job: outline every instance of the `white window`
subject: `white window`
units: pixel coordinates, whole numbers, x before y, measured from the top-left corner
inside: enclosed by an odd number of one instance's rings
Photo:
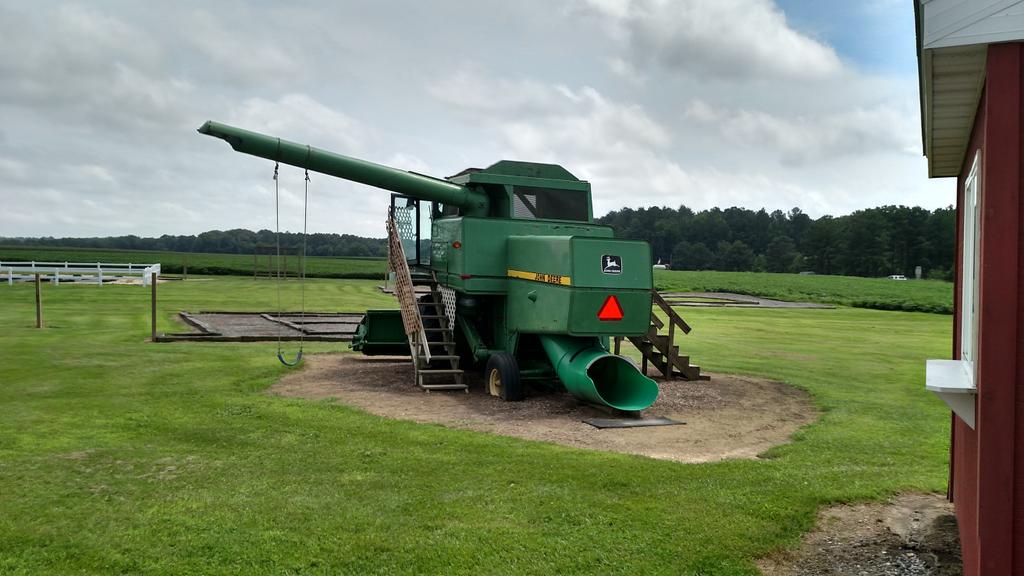
[[[961,300],[961,359],[972,383],[975,375],[974,365],[977,354],[978,300],[979,282],[980,222],[980,151],[975,155],[971,169],[964,185],[962,257],[960,281],[962,289]]]
[[[962,260],[960,268],[961,299],[960,306],[960,335],[961,339],[960,356],[959,360],[931,359],[926,362],[926,389],[936,393],[971,429],[975,428],[975,413],[977,389],[975,378],[978,345],[980,221],[981,184],[979,151],[975,156],[968,176],[964,183],[963,200],[961,211],[963,221]]]

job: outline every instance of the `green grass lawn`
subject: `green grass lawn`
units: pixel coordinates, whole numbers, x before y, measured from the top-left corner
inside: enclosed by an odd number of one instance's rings
[[[943,315],[844,308],[828,310],[682,309],[695,331],[684,339],[684,350],[707,370],[769,376],[808,390],[824,413],[820,422],[798,432],[793,443],[770,450],[765,459],[692,465],[593,451],[380,418],[334,403],[280,398],[261,393],[287,370],[276,361],[274,344],[148,343],[148,290],[132,286],[44,286],[47,329],[34,330],[31,285],[0,286],[0,542],[0,574],[756,574],[754,558],[797,542],[820,506],[832,502],[879,498],[900,490],[946,489],[949,411],[923,387],[924,358],[949,356],[951,319]],[[172,317],[180,309],[274,309],[276,302],[272,283],[224,277],[161,284],[161,330],[179,329]],[[308,309],[349,311],[394,305],[368,281],[312,280],[307,289]],[[284,302],[298,302],[297,283],[285,285]],[[337,350],[340,345],[318,344],[313,351]]]
[[[658,290],[709,292],[732,292],[791,301],[809,301],[871,309],[913,311],[953,314],[953,283],[934,280],[893,281],[883,278],[743,272],[687,271],[655,271],[655,284]]]
[[[952,314],[953,285],[947,282],[926,280],[900,282],[877,278],[744,272],[684,271],[659,271],[655,272],[655,283],[658,290],[735,292],[791,301],[810,301],[873,309],[930,312]],[[253,255],[211,254],[118,250],[106,250],[36,247],[0,247],[0,260],[23,261],[38,260],[92,262],[99,261],[149,263],[161,262],[164,273],[177,274],[181,272],[187,259],[190,274],[251,275],[253,271]],[[382,279],[386,266],[385,259],[365,258],[308,257],[307,275],[311,277],[361,279]],[[258,263],[262,272],[266,271],[268,257],[262,256]],[[297,271],[297,258],[290,258],[288,268]]]
[[[178,252],[35,247],[0,247],[0,261],[99,262],[161,264],[162,272],[168,274],[181,274],[187,262],[188,272],[194,275],[213,274],[236,275],[253,275],[254,255],[230,254],[182,253]],[[307,275],[313,277],[363,279],[383,278],[386,263],[384,258],[351,258],[310,256],[307,260]],[[282,258],[282,268],[295,274],[298,269],[298,257],[292,256],[286,259]],[[255,263],[261,275],[267,275],[268,256],[262,254]],[[272,271],[276,266],[276,258],[269,260]]]

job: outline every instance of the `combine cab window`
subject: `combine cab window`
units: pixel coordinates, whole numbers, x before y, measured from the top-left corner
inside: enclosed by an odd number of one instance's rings
[[[433,203],[434,208],[433,215],[434,219],[440,218],[456,216],[460,215],[459,207],[455,206],[442,204],[438,202]]]
[[[513,194],[513,217],[519,219],[545,219],[583,221],[588,221],[589,216],[588,211],[587,195],[586,191],[558,189],[523,187],[515,187]]]

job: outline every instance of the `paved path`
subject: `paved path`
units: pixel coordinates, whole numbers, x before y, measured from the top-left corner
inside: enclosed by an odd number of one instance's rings
[[[805,302],[789,302],[733,293],[721,292],[660,292],[661,296],[672,306],[709,307],[736,307],[759,308],[792,308],[815,309],[833,309],[833,305]],[[702,301],[697,299],[713,299],[713,301]]]

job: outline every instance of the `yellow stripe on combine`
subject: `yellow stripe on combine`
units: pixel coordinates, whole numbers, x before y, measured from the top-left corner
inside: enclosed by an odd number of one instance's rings
[[[571,277],[567,276],[541,273],[521,271],[512,269],[507,269],[507,277],[567,286],[571,286]]]

